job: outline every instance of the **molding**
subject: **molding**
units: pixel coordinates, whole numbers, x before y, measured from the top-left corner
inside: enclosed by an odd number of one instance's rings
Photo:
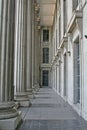
[[[60,52],[61,54],[61,48],[60,47],[57,49],[56,56],[58,59]]]
[[[41,64],[41,68],[50,68],[51,66],[51,64]]]
[[[62,39],[61,43],[58,49],[57,50],[56,54],[53,58],[51,65],[51,68],[57,60],[62,50],[62,49],[67,42],[68,44],[68,37],[65,37],[65,35]]]
[[[64,46],[68,41],[68,37],[65,37],[65,35],[62,39],[61,43],[59,48],[63,48]]]
[[[69,24],[68,27],[67,32],[70,33],[72,32],[76,25],[78,25],[79,28],[82,33],[82,19],[83,15],[82,17],[82,11],[77,10],[75,11],[74,11]]]

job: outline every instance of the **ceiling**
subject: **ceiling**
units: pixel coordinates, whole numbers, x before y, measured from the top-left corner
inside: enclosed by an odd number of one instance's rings
[[[38,4],[39,2],[40,8],[40,22],[41,26],[52,26],[54,17],[55,8],[56,0],[37,0]]]

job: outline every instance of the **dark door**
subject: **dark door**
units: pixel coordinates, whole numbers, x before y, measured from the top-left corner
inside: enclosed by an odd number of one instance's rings
[[[43,70],[42,75],[43,82],[42,83],[43,86],[48,86],[49,84],[49,71],[47,70]]]

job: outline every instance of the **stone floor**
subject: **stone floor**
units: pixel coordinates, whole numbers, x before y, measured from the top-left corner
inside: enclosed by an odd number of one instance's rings
[[[87,122],[85,121],[80,117],[77,114],[63,99],[59,96],[50,88],[41,88],[40,90],[35,97],[36,97],[32,102],[32,106],[29,108],[20,108],[20,109],[23,113],[23,120],[24,120],[22,125],[21,126],[19,130],[87,130]]]

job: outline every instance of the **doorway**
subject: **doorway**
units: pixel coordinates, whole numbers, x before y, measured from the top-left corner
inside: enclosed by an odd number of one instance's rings
[[[49,86],[49,71],[47,70],[43,70],[42,73],[42,86]]]

